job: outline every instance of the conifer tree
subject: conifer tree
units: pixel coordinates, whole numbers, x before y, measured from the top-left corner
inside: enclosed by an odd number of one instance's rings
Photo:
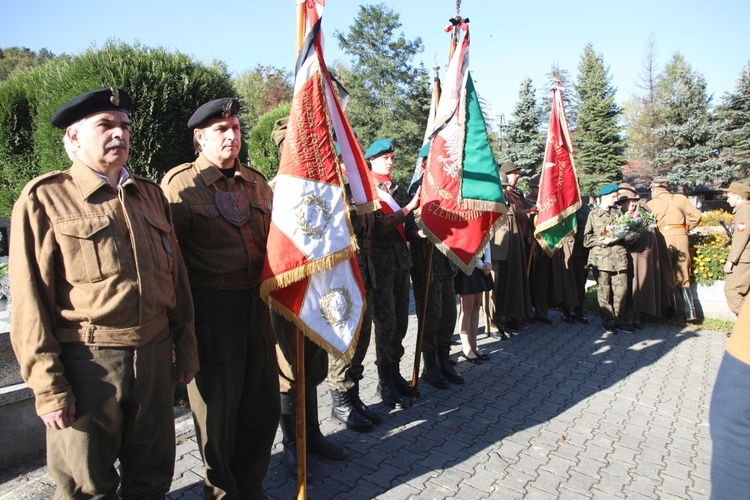
[[[503,128],[505,149],[500,152],[500,163],[511,161],[517,165],[522,175],[529,176],[539,172],[544,155],[545,139],[540,132],[541,109],[537,104],[532,80],[527,78],[522,82],[519,94],[519,100],[512,115],[510,123]]]
[[[726,131],[726,136],[722,142],[722,153],[731,155],[730,160],[737,169],[737,177],[746,181],[750,176],[750,62],[743,69],[739,76],[735,89],[723,96],[721,105],[717,108],[720,127]]]
[[[733,176],[734,170],[725,157],[720,156],[718,147],[724,135],[719,128],[719,123],[710,116],[711,97],[707,95],[705,78],[699,73],[693,70],[680,54],[675,54],[665,68],[665,74],[659,89],[660,110],[664,124],[655,131],[663,142],[664,149],[656,156],[653,165],[656,170],[670,172],[666,175],[674,184],[689,189],[700,187],[717,187],[726,182]]]
[[[625,145],[621,135],[621,128],[618,123],[622,111],[615,101],[615,89],[612,85],[608,67],[604,66],[603,55],[595,53],[592,44],[588,43],[584,48],[579,67],[577,82],[574,86],[576,97],[577,111],[576,130],[573,137],[575,163],[581,182],[582,195],[594,193],[602,184],[620,182],[622,178],[622,166],[626,161],[624,154]]]

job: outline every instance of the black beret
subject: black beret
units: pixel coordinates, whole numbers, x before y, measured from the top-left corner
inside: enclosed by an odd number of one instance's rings
[[[234,98],[227,97],[210,101],[202,105],[193,113],[188,122],[188,127],[192,129],[198,128],[206,122],[212,119],[223,118],[227,118],[231,116],[239,116],[240,104],[238,100]]]
[[[111,87],[85,93],[77,96],[60,106],[51,117],[50,122],[53,126],[63,129],[80,120],[95,113],[106,111],[121,111],[127,113],[131,110],[133,102],[126,90]]]

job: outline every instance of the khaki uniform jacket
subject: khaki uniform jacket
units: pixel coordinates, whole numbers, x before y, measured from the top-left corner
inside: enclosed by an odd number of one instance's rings
[[[176,233],[181,245],[188,271],[191,287],[196,288],[203,287],[230,290],[248,290],[260,286],[271,215],[273,192],[261,173],[235,160],[235,173],[233,178],[229,179],[201,153],[195,162],[180,165],[170,170],[162,181],[162,188],[172,208]],[[215,197],[217,191],[234,191],[243,189],[250,206],[250,215],[246,223],[238,227],[224,219],[218,209]]]
[[[159,187],[145,178],[130,176],[118,192],[86,165],[76,159],[69,171],[46,174],[28,183],[13,208],[9,269],[14,305],[11,320],[11,340],[21,367],[22,377],[35,393],[37,412],[41,415],[60,409],[74,402],[75,397],[65,376],[64,362],[60,359],[61,342],[77,342],[95,346],[144,346],[169,327],[174,336],[178,371],[197,371],[199,366],[193,322],[193,306],[187,276],[173,229],[169,207]]]
[[[607,246],[602,246],[602,241],[609,235],[605,234],[616,218],[621,215],[621,211],[616,207],[606,210],[596,206],[590,213],[584,230],[583,241],[585,247],[590,248],[588,263],[590,267],[603,271],[614,272],[626,271],[628,267],[627,251],[623,243],[618,241]]]
[[[648,201],[647,206],[653,213],[656,219],[658,228],[664,236],[685,235],[697,226],[701,219],[701,214],[697,209],[684,195],[665,192],[659,192],[652,200]],[[683,250],[687,252],[687,248]]]
[[[734,217],[731,227],[732,237],[731,249],[729,254],[727,260],[735,265],[739,263],[750,263],[750,245],[748,245],[750,238],[750,201],[743,201],[733,209]]]

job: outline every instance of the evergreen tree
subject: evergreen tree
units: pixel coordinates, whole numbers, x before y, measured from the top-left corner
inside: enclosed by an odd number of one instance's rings
[[[658,91],[662,75],[655,66],[656,43],[652,33],[646,41],[643,53],[644,59],[642,72],[638,77],[636,85],[642,92],[625,103],[623,119],[625,126],[628,148],[628,158],[644,160],[651,164],[663,147],[656,131],[661,125],[661,116],[659,108]]]
[[[665,74],[659,89],[660,108],[664,125],[655,130],[664,145],[663,151],[656,156],[653,164],[656,171],[667,171],[670,181],[684,188],[709,187],[717,187],[729,180],[733,176],[734,170],[725,157],[720,156],[718,148],[723,136],[717,121],[713,120],[710,114],[711,97],[707,95],[705,78],[693,70],[680,54],[675,54],[665,69]]]
[[[43,48],[37,53],[25,47],[12,46],[4,49],[0,49],[0,81],[5,81],[12,75],[19,71],[27,70],[40,65],[55,58],[55,55],[47,49]]]
[[[583,195],[593,193],[603,184],[620,182],[622,178],[621,166],[625,163],[624,150],[625,144],[620,135],[621,129],[618,123],[622,111],[615,101],[616,89],[612,86],[608,68],[604,66],[603,55],[595,53],[592,44],[588,43],[584,48],[579,67],[579,73],[575,89],[577,105],[577,112],[576,130],[573,135],[574,157]]]
[[[335,75],[349,93],[350,97],[346,113],[358,136],[361,146],[366,149],[374,140],[381,138],[393,138],[396,144],[396,162],[393,177],[400,182],[408,184],[412,175],[417,154],[421,146],[426,127],[431,95],[431,83],[428,72],[424,66],[414,67],[411,63],[415,56],[423,50],[421,37],[408,41],[403,33],[395,34],[401,26],[399,14],[382,4],[359,7],[359,12],[352,26],[344,33],[336,31],[336,37],[342,50],[353,58],[351,68],[338,64]]]
[[[522,175],[529,176],[539,172],[544,157],[545,137],[540,131],[541,110],[536,101],[535,90],[532,84],[532,80],[527,78],[522,82],[519,94],[519,100],[514,110],[510,123],[505,126],[504,133],[505,148],[500,155],[500,163],[511,161],[517,165]]]
[[[723,97],[721,105],[717,109],[721,128],[727,132],[722,144],[723,153],[731,155],[730,160],[737,169],[737,177],[746,181],[750,176],[750,62],[740,73],[735,89],[731,92],[727,92]]]

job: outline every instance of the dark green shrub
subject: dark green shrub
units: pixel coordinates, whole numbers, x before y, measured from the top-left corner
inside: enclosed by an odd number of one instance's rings
[[[70,164],[61,142],[63,132],[49,125],[49,118],[62,103],[83,92],[111,86],[128,89],[133,98],[131,148],[128,166],[133,172],[159,181],[165,172],[175,165],[193,160],[192,132],[187,128],[187,121],[198,106],[212,99],[236,95],[226,70],[220,67],[208,67],[183,54],[169,52],[162,48],[152,49],[138,44],[131,46],[119,41],[110,41],[101,48],[93,48],[68,60],[59,59],[34,69],[17,73],[9,80],[0,84],[0,188],[0,215],[8,215],[20,189],[31,178],[41,173],[69,168]]]
[[[271,135],[275,122],[279,119],[290,116],[291,103],[287,102],[281,104],[266,113],[259,118],[258,123],[251,131],[248,139],[249,159],[252,166],[263,173],[269,181],[277,174],[280,158],[279,149],[271,138]]]

